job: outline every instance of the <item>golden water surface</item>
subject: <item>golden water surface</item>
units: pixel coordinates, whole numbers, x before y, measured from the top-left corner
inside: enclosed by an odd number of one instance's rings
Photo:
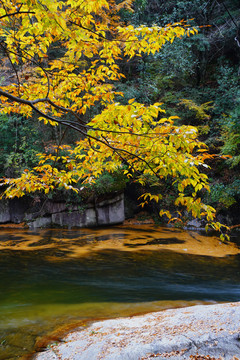
[[[48,229],[33,231],[26,229],[0,229],[0,269],[1,273],[0,288],[0,360],[13,360],[46,346],[49,341],[54,341],[71,328],[86,324],[94,319],[127,316],[170,308],[221,301],[222,279],[227,286],[226,293],[232,293],[234,302],[240,292],[240,285],[237,280],[237,275],[240,249],[234,242],[222,243],[218,237],[201,235],[195,232],[158,227],[153,225],[134,225],[95,229]],[[186,277],[186,287],[192,282],[188,290],[184,290],[184,277]],[[204,291],[205,280],[211,282]],[[211,288],[216,275],[216,288]],[[209,296],[201,295],[202,291],[209,292]],[[200,280],[201,286],[197,288]]]

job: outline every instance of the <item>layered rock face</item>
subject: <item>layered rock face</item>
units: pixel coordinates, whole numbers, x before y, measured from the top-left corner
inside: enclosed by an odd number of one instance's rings
[[[48,350],[35,356],[35,360],[110,360],[145,360],[149,359],[192,360],[235,360],[240,359],[240,303],[231,303],[215,305],[202,305],[185,308],[167,310],[140,316],[103,321],[94,323],[87,328],[83,328],[70,334],[60,344],[49,346]]]
[[[124,198],[123,193],[114,197],[97,203],[77,204],[68,204],[65,202],[56,202],[49,200],[35,204],[28,198],[9,200],[0,202],[0,223],[16,223],[16,224],[24,222],[31,228],[37,228],[55,226],[66,227],[70,228],[75,227],[92,227],[119,224],[123,222],[125,218],[124,211]]]

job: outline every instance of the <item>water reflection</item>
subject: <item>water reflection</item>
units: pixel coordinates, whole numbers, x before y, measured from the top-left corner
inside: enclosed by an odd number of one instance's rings
[[[30,250],[34,251],[39,250],[47,252],[52,248],[55,257],[56,248],[58,251],[58,255],[64,252],[66,256],[78,257],[86,255],[93,250],[100,251],[107,249],[126,251],[135,251],[134,247],[140,250],[156,250],[167,249],[179,252],[186,252],[190,254],[198,254],[210,256],[225,256],[226,254],[233,255],[239,253],[237,246],[233,244],[223,244],[218,238],[202,236],[193,232],[188,233],[184,231],[150,226],[136,226],[131,228],[127,227],[114,227],[110,229],[91,229],[69,230],[63,229],[55,230],[53,229],[36,232],[24,230],[4,231],[0,232],[0,250]]]
[[[159,310],[164,308],[191,304],[228,301],[236,301],[240,300],[239,249],[233,244],[221,244],[217,238],[209,238],[192,233],[152,227],[124,228],[116,227],[111,229],[77,230],[45,230],[38,232],[14,230],[14,232],[5,230],[0,233],[0,269],[1,273],[0,290],[0,360],[13,359],[32,350],[37,338],[65,324],[96,318],[132,315],[136,313]]]

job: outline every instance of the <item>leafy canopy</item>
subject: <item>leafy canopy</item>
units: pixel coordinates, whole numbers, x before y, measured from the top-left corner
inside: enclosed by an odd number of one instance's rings
[[[39,154],[39,165],[31,170],[26,169],[18,179],[1,179],[1,185],[8,185],[2,195],[10,198],[22,196],[30,192],[39,191],[48,192],[57,187],[80,191],[78,186],[93,182],[105,171],[110,172],[121,169],[127,176],[144,185],[149,182],[156,185],[170,178],[177,190],[176,206],[185,206],[194,217],[206,216],[210,222],[214,219],[214,209],[202,203],[199,193],[202,189],[209,190],[208,177],[200,170],[208,166],[203,162],[210,156],[206,152],[206,146],[197,139],[197,129],[191,126],[174,126],[174,117],[166,118],[160,103],[146,106],[131,99],[126,106],[116,101],[116,96],[123,95],[115,90],[114,83],[124,78],[120,65],[128,59],[146,54],[156,54],[167,41],[171,43],[176,39],[196,33],[197,29],[191,28],[183,21],[161,27],[157,26],[144,26],[134,27],[121,22],[119,12],[123,9],[131,10],[132,0],[117,1],[113,0],[66,0],[62,1],[38,0],[11,1],[5,0],[0,3],[0,46],[5,66],[11,68],[15,78],[13,82],[6,82],[0,88],[1,112],[7,114],[15,113],[27,118],[36,113],[40,120],[55,126],[61,124],[76,130],[80,133],[79,141],[75,147],[63,145],[52,147],[48,153]],[[154,195],[147,193],[143,195],[143,203],[148,200],[160,201],[164,194]]]

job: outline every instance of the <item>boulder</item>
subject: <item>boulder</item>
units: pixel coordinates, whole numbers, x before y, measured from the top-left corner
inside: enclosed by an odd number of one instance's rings
[[[43,228],[51,226],[52,222],[52,220],[51,216],[43,216],[45,217],[41,217],[37,218],[34,220],[28,223],[28,225],[29,227],[34,229],[37,228]]]
[[[96,226],[96,216],[95,211],[93,208],[89,208],[82,211],[75,211],[61,212],[53,214],[52,215],[52,224],[60,226],[69,227],[67,228],[78,227],[89,227]]]
[[[21,223],[25,221],[25,214],[31,205],[31,199],[27,198],[29,197],[24,197],[22,198],[15,198],[11,200],[9,200],[9,207],[10,217],[10,221],[17,224]]]
[[[98,225],[104,225],[121,223],[125,220],[124,211],[124,198],[123,194],[122,194],[110,200],[104,201],[99,203],[96,208],[97,214],[97,221]]]
[[[95,360],[99,359],[106,360],[144,360],[148,359],[193,360],[235,360],[240,358],[240,303],[228,303],[230,304],[202,305],[178,309],[172,309],[135,317],[101,321],[94,323],[87,328],[83,328],[71,333],[57,345],[50,345],[48,350],[34,356],[36,360]]]
[[[65,211],[68,209],[66,201],[64,202],[56,202],[49,200],[44,204],[44,212],[48,214],[53,214]]]
[[[18,199],[4,201],[0,201],[0,223],[16,223],[18,224],[25,221],[30,228],[48,227],[54,225],[66,227],[70,228],[75,227],[91,227],[103,225],[110,225],[122,223],[125,219],[124,212],[124,195],[120,194],[110,199],[105,200],[95,204],[91,203],[87,204],[70,204],[70,205],[63,201],[59,202],[50,200],[44,201],[39,200],[39,201],[25,197]]]
[[[194,219],[192,220],[187,222],[187,224],[186,229],[190,228],[194,228],[198,229],[200,228],[204,228],[204,226],[203,221],[202,221],[198,219]]]
[[[92,227],[97,226],[118,224],[123,222],[125,218],[124,215],[124,198],[122,194],[111,199],[105,200],[96,204],[87,204],[83,208],[79,210],[77,205],[69,207],[68,211],[57,212],[52,214],[52,223],[59,226],[74,227]]]
[[[3,200],[1,201],[0,202],[0,223],[6,223],[11,221],[11,217],[10,213],[9,202],[8,200]]]

